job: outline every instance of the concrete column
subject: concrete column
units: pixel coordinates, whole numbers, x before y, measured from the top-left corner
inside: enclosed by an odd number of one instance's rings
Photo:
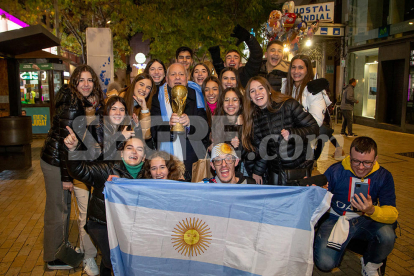
[[[344,72],[346,67],[343,67],[342,64],[342,60],[346,60],[344,58],[344,38],[341,38],[341,42],[340,57],[340,67],[339,78],[337,81],[337,90],[336,97],[338,100],[340,96],[343,88],[344,80]]]
[[[326,70],[326,42],[324,42],[326,41],[322,42],[322,69],[321,76],[319,77],[324,78],[325,78]]]

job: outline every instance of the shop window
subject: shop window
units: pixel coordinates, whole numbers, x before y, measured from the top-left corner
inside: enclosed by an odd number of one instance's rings
[[[409,124],[414,125],[414,43],[411,43],[410,60],[410,65],[409,84],[407,100],[406,113],[406,123]]]
[[[360,102],[354,105],[354,115],[371,118],[375,118],[377,92],[378,56],[378,48],[350,53],[348,77],[357,79],[357,84],[354,90],[354,97]]]
[[[402,33],[414,31],[414,26],[410,23],[414,18],[414,0],[352,0],[351,9],[349,13],[349,24],[352,35],[350,41],[350,45],[359,45],[396,37]]]
[[[42,78],[40,71],[31,71],[27,72],[20,72],[20,84],[21,98],[21,102],[24,104],[36,104],[40,102],[40,96],[39,75]]]

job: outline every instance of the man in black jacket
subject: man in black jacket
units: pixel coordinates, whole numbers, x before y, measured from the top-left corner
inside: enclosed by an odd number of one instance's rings
[[[241,67],[241,57],[240,53],[236,50],[231,50],[226,53],[225,63],[220,56],[220,47],[216,46],[209,48],[209,49],[217,75],[220,75],[221,71],[226,67],[233,67],[238,70],[239,76],[240,81],[243,87],[245,87],[250,78],[259,74],[263,54],[262,49],[256,38],[252,35],[245,29],[238,24],[234,29],[232,35],[230,36],[238,38],[237,45],[244,41],[247,45],[250,51],[250,55],[248,60],[245,66]]]
[[[266,59],[267,60],[263,60],[259,75],[267,79],[272,87],[272,89],[279,92],[281,91],[282,81],[283,78],[287,78],[289,66],[290,64],[287,60],[283,60],[283,50],[284,50],[282,41],[274,40],[268,43],[265,55]]]
[[[206,112],[202,103],[197,97],[200,97],[193,88],[187,87],[188,92],[184,112],[180,117],[175,113],[169,114],[168,110],[171,105],[171,91],[174,86],[179,85],[187,86],[187,72],[182,64],[178,63],[174,63],[168,68],[166,78],[166,84],[160,87],[158,92],[153,96],[151,109],[152,121],[151,133],[158,150],[163,150],[175,156],[184,162],[187,171],[191,174],[192,168],[192,164],[200,158],[205,156],[205,152],[208,145],[208,129]],[[170,127],[177,123],[181,123],[186,129],[186,133],[179,135],[170,132]],[[177,153],[177,140],[180,144],[181,150]]]

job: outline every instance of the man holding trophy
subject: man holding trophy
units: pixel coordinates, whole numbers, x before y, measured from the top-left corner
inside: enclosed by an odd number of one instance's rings
[[[153,117],[153,125],[151,129],[152,136],[158,150],[163,150],[175,156],[184,162],[187,171],[191,174],[192,168],[192,164],[200,158],[204,158],[208,142],[208,131],[207,116],[204,107],[204,102],[202,98],[198,97],[194,89],[187,86],[187,72],[182,64],[178,63],[174,63],[167,69],[166,82],[153,97],[152,102],[151,113]]]

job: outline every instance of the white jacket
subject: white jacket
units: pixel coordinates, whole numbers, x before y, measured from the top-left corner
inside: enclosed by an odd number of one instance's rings
[[[299,101],[303,106],[305,111],[309,112],[314,118],[317,122],[320,127],[323,123],[325,114],[327,106],[328,106],[332,103],[329,98],[325,90],[322,90],[319,94],[314,95],[308,91],[306,86],[302,94],[302,99],[299,99]],[[286,94],[287,79],[283,77],[282,82],[281,93]],[[296,93],[297,89],[294,85],[292,97],[296,99]]]

